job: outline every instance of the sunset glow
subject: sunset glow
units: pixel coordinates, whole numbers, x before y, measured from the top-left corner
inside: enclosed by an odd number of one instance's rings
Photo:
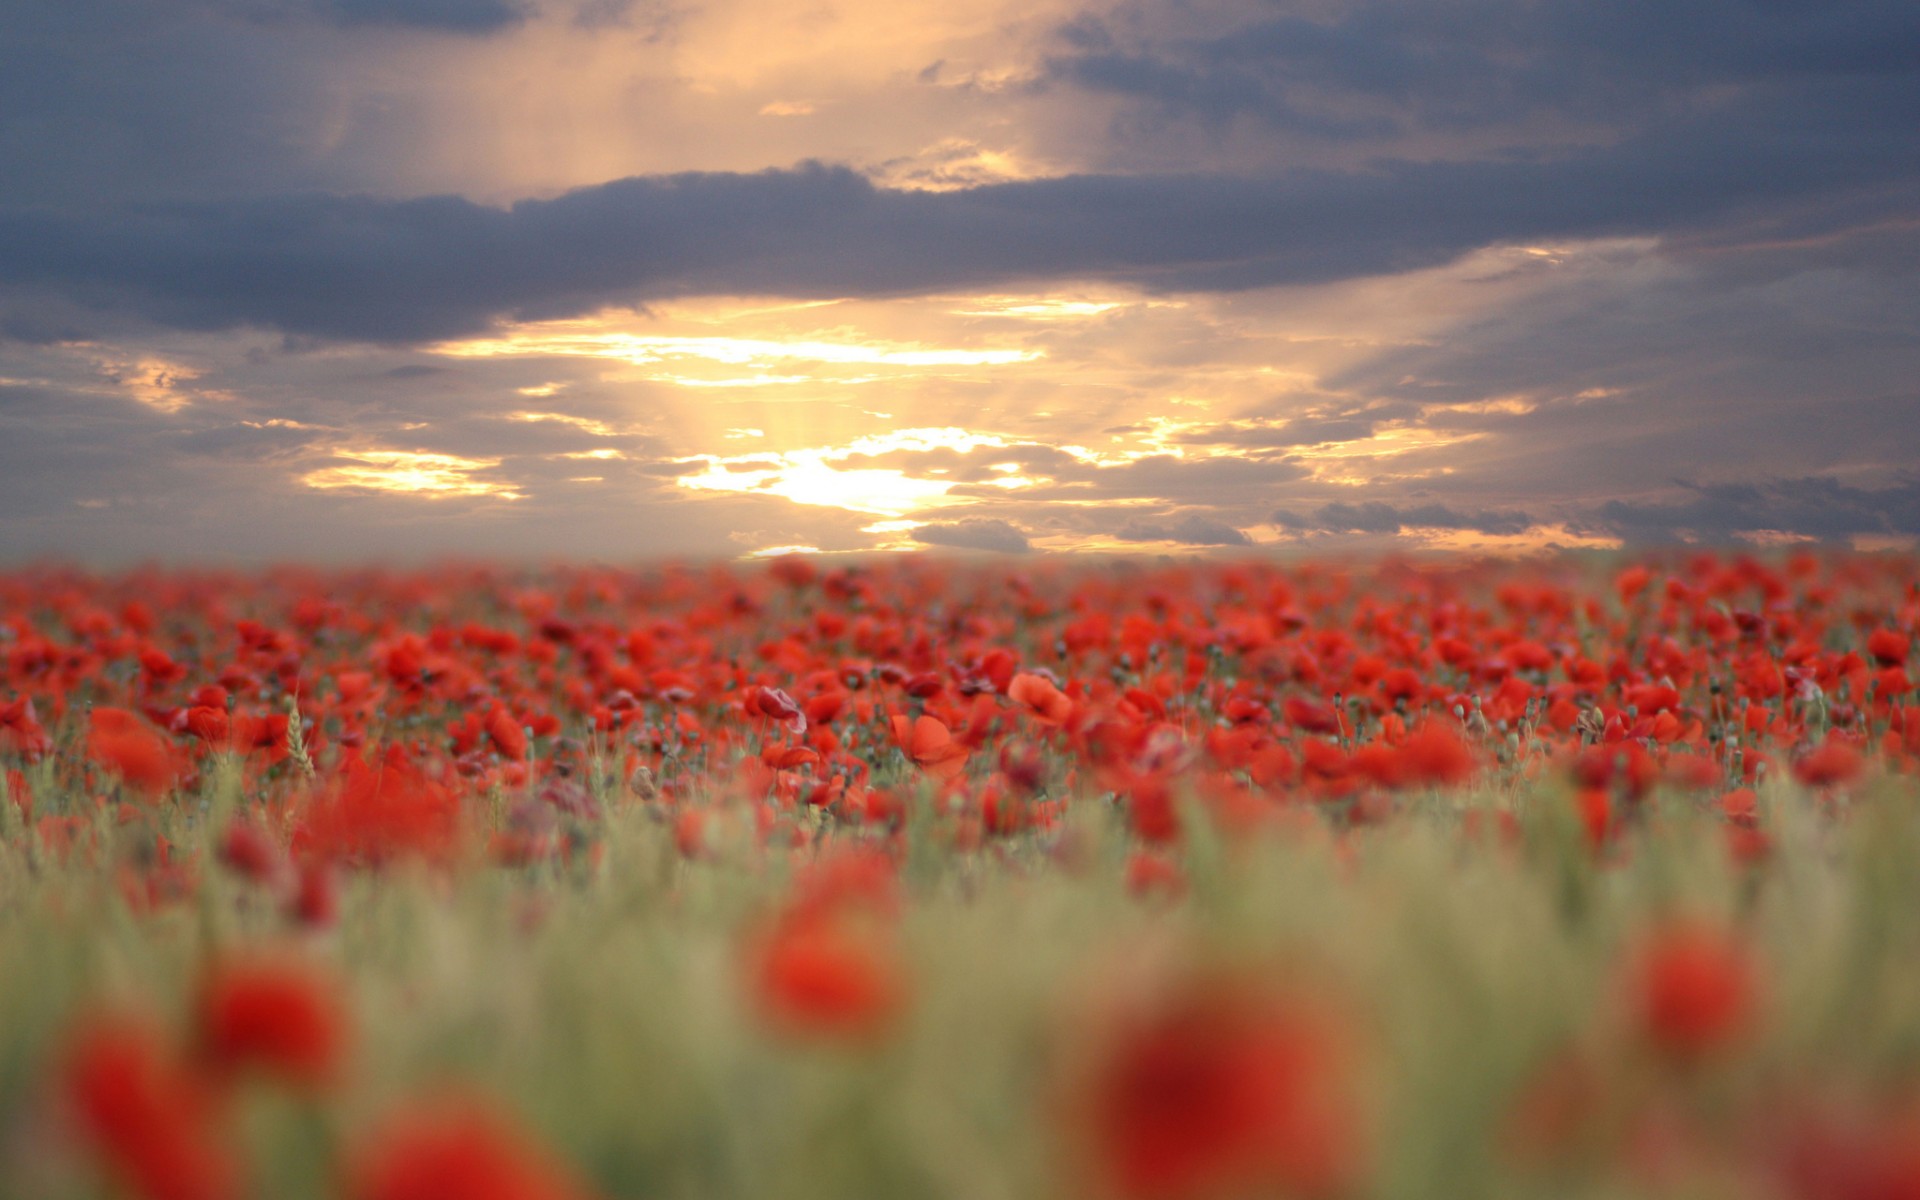
[[[307,487],[319,489],[355,489],[416,495],[426,498],[487,496],[511,501],[523,496],[511,486],[476,477],[476,473],[500,466],[500,459],[479,459],[440,454],[371,449],[365,450],[335,450],[331,456],[349,462],[308,471],[300,478]]]
[[[1005,445],[1004,439],[951,428],[906,430],[861,438],[844,446],[816,448],[732,457],[701,456],[684,461],[705,463],[704,471],[678,477],[677,485],[696,491],[762,493],[780,496],[797,503],[830,507],[893,518],[942,505],[954,484],[940,479],[912,477],[900,469],[847,466],[848,460],[898,451],[950,450],[964,452],[979,448]]]
[[[434,348],[435,352],[454,357],[576,357],[606,359],[642,366],[692,360],[732,367],[764,368],[785,362],[902,367],[980,366],[1026,362],[1042,357],[1041,352],[1015,349],[967,349],[881,343],[773,340],[731,337],[655,336],[595,328],[577,323],[558,323],[516,331],[506,337],[445,344]]]
[[[0,551],[139,558],[170,542],[215,555],[271,557],[295,529],[380,553],[731,557],[785,544],[824,552],[1280,554],[1304,547],[1465,551],[1645,543],[1898,544],[1920,534],[1916,239],[1905,9],[1853,0],[1832,11],[1760,5],[1732,36],[1685,4],[1603,14],[1569,0],[1491,0],[1436,12],[1350,0],[1277,7],[1254,0],[907,0],[894,4],[600,0],[213,0],[181,6],[74,0],[0,8],[0,61],[22,100],[0,112],[0,479]]]

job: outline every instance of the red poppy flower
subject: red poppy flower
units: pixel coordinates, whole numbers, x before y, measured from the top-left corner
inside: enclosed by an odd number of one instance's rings
[[[834,913],[795,913],[779,921],[749,954],[753,994],[763,1020],[773,1029],[787,1035],[850,1042],[868,1041],[887,1032],[903,1011],[906,994],[905,974],[883,934],[875,926]]]
[[[1774,1130],[1764,1152],[1775,1160],[1779,1174],[1794,1200],[1913,1200],[1920,1195],[1920,1115],[1907,1105],[1896,1106],[1892,1112],[1871,1110],[1857,1101],[1845,1104],[1826,1102],[1793,1119],[1785,1130]]]
[[[767,717],[783,723],[791,735],[797,737],[804,734],[808,726],[806,714],[800,705],[784,690],[762,686],[754,688],[749,692],[746,703],[748,711],[753,714]]]
[[[947,726],[933,716],[923,715],[911,720],[902,714],[890,717],[890,725],[895,741],[910,760],[936,778],[944,780],[953,778],[963,772],[970,752],[966,746],[956,742]]]
[[[294,849],[362,863],[376,863],[394,857],[412,855],[437,860],[451,855],[460,833],[459,799],[443,786],[428,779],[397,746],[373,767],[356,758],[349,759],[335,790],[312,801],[295,832]]]
[[[286,913],[299,924],[312,927],[323,927],[332,924],[339,914],[339,885],[332,870],[323,862],[309,862],[301,868],[295,889],[286,906]]]
[[[504,706],[495,705],[488,713],[485,719],[485,731],[489,740],[502,757],[511,761],[520,761],[525,759],[528,747],[528,741],[525,729]]]
[[[1402,777],[1409,784],[1418,786],[1451,787],[1466,783],[1474,776],[1476,765],[1475,754],[1458,733],[1441,722],[1428,722],[1416,728],[1399,747],[1397,755]]]
[[[1859,778],[1865,771],[1866,761],[1858,750],[1843,741],[1830,739],[1792,763],[1792,774],[1803,786],[1819,788],[1845,785]]]
[[[1737,1044],[1751,1031],[1757,1016],[1758,969],[1748,949],[1728,931],[1715,926],[1692,922],[1678,922],[1654,931],[1628,965],[1627,980],[1633,1016],[1641,1035],[1656,1052],[1676,1063],[1693,1063]]]
[[[1021,705],[1040,723],[1050,725],[1062,725],[1071,718],[1075,708],[1073,700],[1045,677],[1030,672],[1014,675],[1008,686],[1006,693],[1011,700]]]
[[[1322,1196],[1338,1193],[1354,1182],[1358,1167],[1358,1114],[1352,1103],[1343,1049],[1331,1023],[1298,1003],[1272,998],[1231,980],[1194,980],[1129,1012],[1107,1033],[1078,1100],[1099,1189],[1125,1200],[1194,1200],[1212,1196],[1271,1194]]]
[[[303,1089],[322,1089],[340,1073],[347,1039],[345,1013],[334,984],[299,964],[261,961],[228,963],[213,970],[202,984],[196,1010],[197,1054],[216,1077],[250,1069]]]
[[[1282,702],[1282,711],[1289,725],[1300,731],[1311,734],[1334,734],[1341,731],[1341,723],[1338,715],[1330,704],[1311,700],[1295,695],[1289,695]]]
[[[139,1022],[108,1018],[84,1026],[68,1051],[63,1081],[83,1134],[113,1176],[139,1200],[230,1200],[240,1195],[240,1171],[215,1133],[211,1097],[202,1081],[167,1052],[156,1033]]]
[[[178,769],[178,760],[174,749],[161,735],[134,713],[119,708],[99,707],[92,711],[87,742],[88,756],[119,775],[133,791],[152,799],[172,785]]]
[[[280,874],[285,865],[285,856],[268,835],[252,822],[236,819],[230,823],[220,842],[218,854],[220,861],[239,874],[257,883],[268,883]]]
[[[1911,643],[1908,637],[1894,630],[1882,628],[1871,633],[1867,640],[1867,651],[1880,665],[1889,667],[1903,665],[1911,652]]]
[[[1135,852],[1128,858],[1125,871],[1125,885],[1130,894],[1141,897],[1153,895],[1178,896],[1185,891],[1185,877],[1178,864],[1163,854],[1142,850]]]
[[[585,1200],[593,1194],[570,1170],[488,1105],[463,1095],[422,1101],[393,1117],[357,1155],[348,1170],[347,1196],[352,1200]]]
[[[37,717],[31,697],[24,697],[0,705],[0,751],[17,753],[36,761],[52,747],[51,739]]]

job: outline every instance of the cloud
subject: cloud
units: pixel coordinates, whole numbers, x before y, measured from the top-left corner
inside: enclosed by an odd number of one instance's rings
[[[1275,423],[1220,424],[1184,431],[1173,439],[1184,444],[1232,446],[1248,449],[1274,449],[1361,440],[1372,436],[1377,424],[1393,415],[1376,413],[1366,415],[1306,416]]]
[[[895,425],[965,426],[1005,445],[857,454],[835,468],[896,470],[947,494],[927,535],[1000,543],[1238,538],[1267,517],[1309,534],[1506,533],[1561,524],[1644,541],[1774,530],[1831,539],[1911,529],[1908,465],[1920,459],[1920,229],[1920,10],[1905,0],[1791,4],[1704,0],[1605,8],[1576,0],[1088,0],[1098,11],[1059,28],[1060,0],[1000,22],[997,0],[915,1],[911,46],[807,0],[687,8],[660,0],[33,0],[0,7],[0,454],[0,552],[276,545],[302,530],[350,549],[355,520],[370,520],[367,546],[502,545],[737,552],[782,542],[869,547],[871,516],[675,487],[711,455],[858,439]],[[697,399],[645,365],[553,356],[460,360],[424,347],[499,323],[633,306],[606,328],[645,333],[717,319],[728,335],[1013,348],[1039,356],[1018,365],[833,382],[795,364],[786,380]],[[485,459],[526,498],[490,508],[298,487],[327,452]],[[1095,319],[1014,319],[1028,297],[1114,302]],[[816,103],[801,121],[751,116],[782,98]],[[568,413],[569,421],[512,422],[514,410]]]
[[[224,6],[236,15],[257,20],[270,20],[303,18],[352,25],[398,26],[466,33],[490,33],[521,23],[528,15],[523,5],[515,0],[227,0]]]
[[[671,297],[740,294],[825,298],[896,295],[1075,276],[1104,278],[1158,290],[1226,290],[1328,281],[1434,265],[1496,240],[1700,231],[1761,214],[1796,235],[1912,212],[1920,193],[1920,101],[1890,94],[1882,105],[1913,109],[1911,125],[1843,128],[1857,104],[1770,113],[1767,122],[1730,126],[1708,113],[1611,145],[1543,160],[1385,162],[1361,171],[1295,170],[1263,175],[1067,176],[934,193],[886,191],[851,169],[814,164],[751,174],[705,173],[629,178],[498,209],[449,195],[398,201],[316,194],[80,211],[0,210],[0,278],[134,310],[162,324],[199,329],[257,326],[322,337],[400,342],[474,334],[501,317],[553,317]]]
[[[1117,539],[1127,542],[1169,542],[1198,546],[1227,546],[1252,544],[1246,534],[1217,519],[1193,512],[1171,521],[1132,520],[1113,533]]]
[[[1307,515],[1287,508],[1272,513],[1271,520],[1277,526],[1294,532],[1348,534],[1396,534],[1411,527],[1474,531],[1492,535],[1517,535],[1540,523],[1524,512],[1505,510],[1459,511],[1440,504],[1399,507],[1383,502],[1371,501],[1355,504],[1341,502],[1327,503]]]
[[[1724,541],[1740,533],[1777,532],[1839,542],[1858,535],[1920,535],[1920,475],[1881,487],[1856,487],[1829,476],[1810,476],[1753,483],[1704,484],[1676,481],[1690,496],[1674,502],[1638,503],[1612,500],[1589,511],[1581,523],[1586,530],[1611,534],[1633,542],[1672,542],[1684,535],[1703,541]]]
[[[949,496],[999,500],[1014,494],[1026,501],[1111,499],[1158,500],[1179,504],[1239,506],[1260,500],[1260,490],[1305,477],[1307,468],[1288,458],[1251,459],[1227,455],[1202,458],[1183,458],[1165,454],[1154,454],[1117,463],[1082,460],[1055,450],[1050,465],[1035,471],[1036,482],[1011,492],[991,484],[961,484],[951,489]],[[1013,457],[995,450],[995,462]]]
[[[1236,0],[1192,4],[1128,3],[1111,15],[1085,14],[1061,28],[1045,72],[1051,81],[1134,101],[1165,118],[1218,126],[1239,118],[1322,138],[1351,140],[1419,130],[1503,129],[1538,141],[1547,116],[1575,129],[1666,119],[1711,89],[1721,105],[1746,101],[1734,88],[1819,90],[1836,84],[1911,76],[1920,18],[1905,0],[1837,0],[1834,4],[1757,8],[1739,0],[1689,0],[1605,11],[1575,0],[1347,0],[1307,14]]]
[[[1027,553],[1032,549],[1027,535],[1016,526],[1004,519],[971,517],[952,522],[936,523],[919,526],[910,533],[914,541],[928,545],[1016,554]]]

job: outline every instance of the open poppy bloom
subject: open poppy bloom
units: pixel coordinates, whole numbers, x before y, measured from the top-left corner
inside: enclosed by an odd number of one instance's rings
[[[963,772],[970,752],[966,746],[955,741],[948,727],[936,718],[926,715],[911,719],[903,715],[895,715],[889,721],[895,741],[910,760],[936,778],[944,780],[953,778]]]
[[[1014,675],[1007,689],[1008,697],[1025,708],[1029,714],[1042,724],[1063,725],[1074,715],[1074,701],[1042,675],[1028,673]]]

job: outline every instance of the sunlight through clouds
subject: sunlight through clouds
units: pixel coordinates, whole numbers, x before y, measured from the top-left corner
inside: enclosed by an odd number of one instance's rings
[[[897,451],[928,451],[944,449],[965,453],[981,447],[1001,447],[1007,444],[1003,438],[952,428],[909,429],[857,439],[845,445],[727,457],[700,454],[678,461],[704,464],[704,471],[681,476],[676,482],[681,487],[697,491],[756,493],[780,496],[800,504],[823,506],[895,519],[946,503],[954,481],[915,477],[897,468],[842,467],[848,459]]]
[[[621,431],[605,422],[572,414],[551,412],[515,411],[506,415],[508,420],[525,423],[551,422],[570,426],[597,437],[617,437]]]
[[[99,371],[108,381],[122,389],[140,404],[163,414],[176,414],[198,399],[232,400],[231,393],[201,388],[194,383],[205,374],[202,370],[173,361],[157,358],[143,358],[131,361],[101,360],[98,365]]]
[[[986,296],[968,299],[967,306],[951,310],[954,315],[970,317],[1000,317],[1047,321],[1084,319],[1100,316],[1130,307],[1132,302],[1121,300],[1076,300],[1023,296]],[[1176,302],[1151,302],[1150,307],[1175,307]]]
[[[332,457],[350,462],[306,472],[300,479],[308,487],[318,489],[349,489],[417,495],[427,499],[485,496],[508,500],[522,499],[524,495],[513,486],[476,477],[476,473],[500,466],[500,458],[471,458],[454,455],[375,449],[333,451]]]
[[[1006,348],[972,349],[899,343],[640,334],[608,328],[599,322],[559,321],[517,327],[502,337],[447,343],[433,347],[434,352],[453,357],[553,356],[610,359],[638,366],[693,361],[759,369],[782,363],[807,362],[837,365],[869,365],[899,367],[982,366],[1029,362],[1045,356],[1039,350]]]

